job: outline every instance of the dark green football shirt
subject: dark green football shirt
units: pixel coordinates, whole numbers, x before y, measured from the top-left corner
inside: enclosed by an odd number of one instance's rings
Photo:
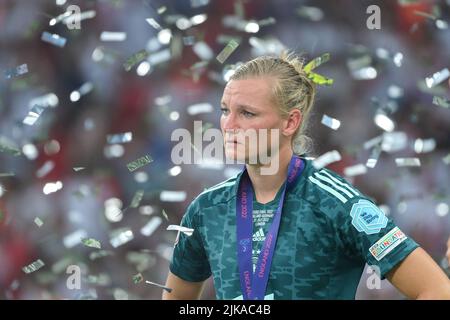
[[[311,160],[304,159],[305,167],[295,186],[286,194],[280,226],[266,291],[266,299],[354,299],[355,295],[365,264],[378,267],[382,279],[395,266],[409,255],[418,245],[404,234],[370,199],[337,174],[330,170],[314,168]],[[180,233],[176,243],[170,268],[171,272],[184,280],[196,282],[205,280],[212,275],[217,299],[242,299],[237,258],[236,237],[236,194],[242,172],[238,175],[204,191],[192,201],[182,219],[181,225],[195,229],[191,237]],[[281,189],[274,200],[265,205],[254,202],[253,246],[254,260],[261,247],[281,195]]]

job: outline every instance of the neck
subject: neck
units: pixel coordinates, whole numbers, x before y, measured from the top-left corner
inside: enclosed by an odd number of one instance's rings
[[[257,201],[261,203],[266,203],[272,201],[275,197],[278,191],[285,181],[287,177],[289,163],[293,155],[291,148],[280,149],[279,153],[273,156],[270,164],[264,165],[260,164],[254,165],[247,164],[246,166],[249,177],[252,183]],[[278,169],[273,175],[262,174],[261,169],[266,168],[266,169],[273,165],[272,161],[279,161]]]

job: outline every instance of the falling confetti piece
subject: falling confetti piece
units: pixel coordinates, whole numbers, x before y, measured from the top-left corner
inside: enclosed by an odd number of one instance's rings
[[[100,41],[111,42],[118,42],[125,41],[127,37],[127,34],[124,32],[115,32],[103,31],[100,36]]]
[[[446,68],[434,73],[431,77],[427,77],[425,80],[425,82],[428,88],[432,88],[436,86],[444,81],[448,78],[450,77],[450,72],[448,68]]]
[[[137,273],[139,274],[134,275],[132,279],[134,284],[140,283],[143,282],[143,278],[144,279],[141,273]]]
[[[8,69],[4,72],[5,78],[8,79],[14,78],[24,74],[28,73],[28,68],[27,64],[23,64],[14,68]]]
[[[133,137],[132,132],[124,132],[126,133],[113,134],[107,135],[107,143],[110,144],[127,143],[132,141]]]
[[[36,105],[30,110],[25,118],[24,117],[23,124],[25,124],[31,126],[35,124],[35,123],[39,118],[42,113],[43,113],[44,109],[45,108]]]
[[[450,108],[450,100],[442,97],[437,96],[433,96],[433,101],[431,102],[435,105],[445,108]]]
[[[83,238],[85,239],[81,239],[81,241],[85,246],[94,248],[101,249],[101,245],[99,241],[95,239],[91,238]]]
[[[130,172],[132,172],[154,161],[150,155],[146,155],[146,156],[141,157],[136,160],[131,162],[127,164],[127,167]]]
[[[144,194],[144,190],[138,190],[133,197],[132,202],[131,200],[130,208],[137,208],[139,205],[142,199]]]
[[[321,123],[330,128],[334,130],[336,130],[340,127],[341,123],[339,120],[332,118],[324,114],[322,118]]]
[[[319,169],[325,167],[330,164],[341,160],[341,156],[339,152],[337,150],[333,150],[325,153],[317,158],[313,161],[313,166],[317,169]]]
[[[418,158],[396,158],[395,161],[397,166],[400,167],[414,167],[421,166],[420,159]]]
[[[52,34],[48,32],[44,31],[42,34],[41,39],[42,40],[45,42],[52,44],[59,47],[64,47],[66,43],[67,39],[56,34]]]
[[[35,224],[39,227],[41,227],[43,225],[43,221],[38,217],[37,216],[34,220]]]
[[[44,266],[45,266],[44,262],[41,260],[39,259],[28,265],[23,267],[22,270],[27,274],[34,272],[38,270]]]
[[[186,192],[187,191],[162,191],[160,195],[160,199],[161,201],[170,202],[180,202],[185,200],[187,195]]]
[[[228,58],[237,48],[239,45],[239,43],[237,41],[233,40],[231,40],[225,47],[217,56],[216,58],[219,62],[223,64]]]
[[[153,234],[154,231],[160,226],[162,222],[162,218],[155,216],[143,227],[140,229],[141,234],[148,237]]]
[[[193,234],[194,230],[194,229],[181,226],[177,225],[169,225],[166,230],[173,230],[177,231],[182,232],[188,236],[191,236]]]
[[[134,235],[131,229],[127,228],[123,228],[112,231],[110,235],[110,244],[115,248],[116,248],[134,239]]]
[[[172,290],[172,289],[156,283],[149,281],[146,280],[145,282],[152,285],[159,287],[169,292],[169,294]]]
[[[131,70],[133,66],[147,58],[149,54],[145,49],[143,49],[129,57],[123,65],[123,66],[126,71],[130,71]]]

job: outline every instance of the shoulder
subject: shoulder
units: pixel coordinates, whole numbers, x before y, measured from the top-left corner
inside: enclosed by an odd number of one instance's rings
[[[206,189],[202,192],[192,201],[191,205],[193,209],[200,210],[200,208],[205,208],[215,206],[222,203],[227,203],[235,198],[236,193],[241,173],[238,173],[230,178],[215,185]]]
[[[321,212],[330,218],[334,218],[341,213],[349,214],[356,204],[356,206],[364,205],[375,206],[374,201],[364,194],[343,177],[331,170],[324,168],[318,169],[314,167],[311,160],[305,160],[306,164],[303,179],[303,183],[301,187],[302,198],[311,204],[313,209]]]

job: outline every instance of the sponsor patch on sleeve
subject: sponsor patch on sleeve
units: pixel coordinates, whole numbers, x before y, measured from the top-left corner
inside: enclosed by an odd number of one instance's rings
[[[369,235],[379,233],[381,229],[386,227],[388,220],[384,213],[375,205],[371,202],[364,199],[360,199],[357,203],[353,204],[350,214],[352,218],[352,225],[360,232],[364,232]]]
[[[395,227],[370,247],[369,251],[376,260],[379,261],[394,249],[408,237],[397,227]]]

